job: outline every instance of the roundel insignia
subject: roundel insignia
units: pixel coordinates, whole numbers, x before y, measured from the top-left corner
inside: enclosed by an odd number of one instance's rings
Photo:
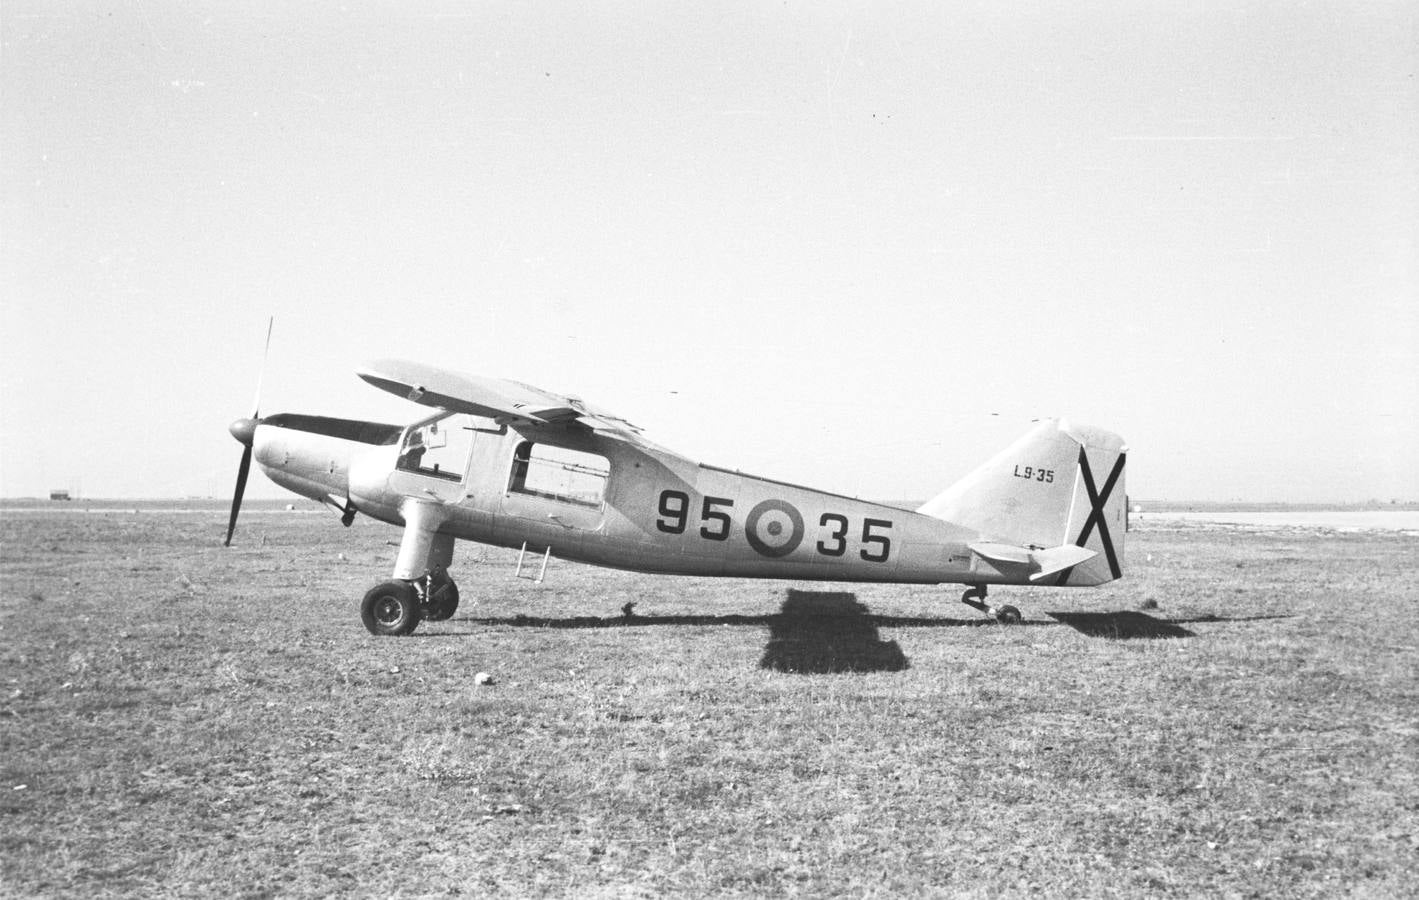
[[[749,544],[759,554],[774,558],[786,556],[799,546],[804,534],[804,522],[798,510],[786,501],[772,499],[760,502],[751,509],[745,521],[745,533]]]

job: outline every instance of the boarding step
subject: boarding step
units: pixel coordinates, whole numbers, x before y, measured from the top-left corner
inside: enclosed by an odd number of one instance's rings
[[[520,551],[515,572],[515,577],[530,580],[537,584],[541,584],[544,580],[550,555],[550,544],[545,548],[540,566],[536,574],[532,574],[530,568],[527,574],[524,574],[524,563],[527,552],[527,542],[523,541]]]

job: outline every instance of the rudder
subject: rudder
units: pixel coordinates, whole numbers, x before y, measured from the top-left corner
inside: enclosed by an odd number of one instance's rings
[[[1085,562],[1061,572],[1054,584],[1080,586],[1097,585],[1121,578],[1127,520],[1127,504],[1124,476],[1127,449],[1118,435],[1097,428],[1081,427],[1069,431],[1079,444],[1071,510],[1065,536],[1066,543],[1096,551],[1097,555]]]

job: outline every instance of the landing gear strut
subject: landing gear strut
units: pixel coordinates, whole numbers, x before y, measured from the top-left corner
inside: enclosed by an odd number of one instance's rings
[[[1006,625],[1018,624],[1021,620],[1021,615],[1018,609],[1011,605],[994,606],[986,602],[987,587],[983,584],[974,585],[964,592],[960,601],[993,617],[999,622]]]
[[[437,531],[448,513],[441,504],[409,498],[401,508],[405,528],[393,573],[393,580],[383,583],[366,594],[361,607],[362,619],[367,629],[374,635],[404,636],[413,632],[420,620],[441,621],[451,617],[459,606],[459,590],[446,570],[452,561],[454,536]],[[346,512],[353,516],[354,508],[351,503]]]
[[[423,618],[432,621],[441,621],[449,619],[457,609],[459,604],[459,593],[456,585],[445,569],[437,568],[421,579],[416,580],[414,584],[421,597]]]

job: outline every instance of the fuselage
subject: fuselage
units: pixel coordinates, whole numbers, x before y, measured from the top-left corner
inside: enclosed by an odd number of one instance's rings
[[[1019,581],[967,546],[981,534],[932,516],[702,464],[644,442],[629,442],[588,429],[501,424],[472,415],[443,413],[405,427],[309,416],[279,415],[261,420],[254,433],[254,458],[272,481],[296,493],[402,527],[416,504],[422,521],[436,520],[439,534],[605,566],[654,573],[832,581],[983,584]]]

